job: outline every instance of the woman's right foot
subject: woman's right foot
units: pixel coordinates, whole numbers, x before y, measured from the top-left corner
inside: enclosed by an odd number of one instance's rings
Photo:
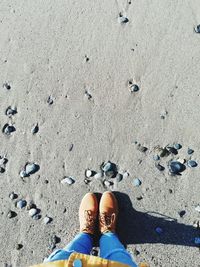
[[[118,204],[117,200],[112,192],[106,191],[108,192],[103,193],[103,194],[100,201],[99,208],[99,229],[102,234],[108,232],[116,232],[116,227],[118,212]]]

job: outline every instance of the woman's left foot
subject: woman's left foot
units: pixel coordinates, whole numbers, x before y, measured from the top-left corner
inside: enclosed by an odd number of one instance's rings
[[[97,219],[98,215],[98,202],[96,197],[95,194],[91,193],[87,193],[83,198],[80,205],[79,212],[80,230],[80,232],[82,232],[94,235],[96,230]]]

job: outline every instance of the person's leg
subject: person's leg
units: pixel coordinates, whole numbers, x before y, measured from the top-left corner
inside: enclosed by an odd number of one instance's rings
[[[123,263],[128,265],[132,267],[137,267],[136,263],[133,261],[131,256],[127,251],[123,245],[119,240],[116,234],[111,232],[107,232],[102,235],[100,239],[100,257],[110,260],[111,260]]]
[[[60,260],[64,260],[68,259],[71,254],[71,253],[78,252],[76,253],[90,254],[90,252],[92,248],[93,243],[92,236],[95,234],[96,226],[98,211],[98,202],[96,197],[95,194],[91,193],[87,193],[83,198],[80,205],[79,210],[79,211],[80,233],[75,237],[73,241],[68,244],[64,249],[57,250],[52,253],[45,261],[46,262]]]
[[[71,254],[75,252],[80,253],[87,254],[89,255],[93,245],[92,235],[85,233],[79,233],[65,248],[54,251],[45,261],[46,262],[50,262],[60,260],[64,260],[68,259]]]

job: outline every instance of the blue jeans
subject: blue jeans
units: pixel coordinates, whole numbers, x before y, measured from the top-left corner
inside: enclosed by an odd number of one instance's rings
[[[125,248],[119,240],[116,234],[110,232],[102,235],[100,239],[100,257],[103,258],[110,260],[115,261],[126,264],[132,267],[137,267],[136,263],[132,260],[132,258]],[[68,259],[71,254],[75,252],[89,255],[91,251],[93,246],[93,242],[92,238],[89,234],[85,233],[79,233],[74,239],[74,240],[67,245],[64,249],[60,249],[53,252],[48,258],[45,262],[49,262],[59,260],[64,260]]]

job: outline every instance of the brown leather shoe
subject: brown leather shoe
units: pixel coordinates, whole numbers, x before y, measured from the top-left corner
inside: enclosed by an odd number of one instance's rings
[[[87,193],[83,198],[80,205],[79,212],[80,230],[80,232],[88,233],[90,234],[94,234],[96,229],[97,218],[98,212],[98,202],[96,197],[95,194],[91,193]]]
[[[100,201],[99,210],[99,229],[102,234],[108,232],[115,232],[116,230],[116,225],[118,213],[118,204],[116,199],[113,193],[108,191],[104,193],[103,194]]]

